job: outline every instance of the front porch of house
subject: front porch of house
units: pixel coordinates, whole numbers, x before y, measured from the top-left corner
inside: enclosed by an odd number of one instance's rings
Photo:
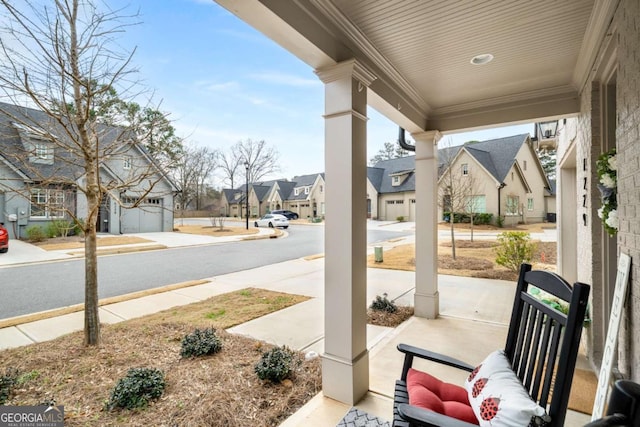
[[[402,370],[403,356],[395,347],[401,342],[423,347],[452,356],[472,364],[478,363],[494,350],[504,347],[511,306],[503,302],[514,299],[515,282],[439,275],[440,316],[436,319],[413,317],[396,328],[367,325],[365,334],[369,361],[369,388],[364,397],[354,404],[344,403],[320,393],[280,425],[284,427],[311,426],[324,427],[335,426],[353,406],[383,420],[391,421],[393,414],[393,398],[394,385]],[[313,298],[309,301],[232,328],[230,332],[248,335],[274,344],[283,345],[305,352],[323,353],[326,341],[324,325],[326,299],[323,291],[326,259],[319,258],[312,260],[296,260],[232,274],[233,280],[222,277],[216,278],[217,286],[229,286],[250,278],[260,287],[277,291],[303,294]],[[367,305],[378,295],[385,293],[400,305],[413,305],[415,293],[415,272],[368,268],[366,297]],[[417,368],[431,373],[448,382],[462,384],[466,375],[457,370],[425,361],[418,361]],[[590,420],[589,415],[569,410],[565,426],[582,426]],[[394,246],[414,242],[413,235],[384,245],[385,252]],[[578,359],[577,369],[591,369],[583,352]]]
[[[323,395],[352,406],[375,390],[375,349],[367,344],[366,301],[371,288],[365,263],[367,203],[366,181],[367,105],[403,128],[416,143],[416,271],[412,296],[416,317],[438,321],[447,316],[443,283],[437,273],[437,143],[444,134],[511,124],[574,118],[579,122],[562,159],[557,206],[562,235],[559,240],[559,272],[571,283],[577,280],[592,285],[593,320],[588,351],[592,368],[600,365],[612,289],[611,272],[615,272],[617,252],[625,251],[638,258],[637,197],[636,193],[638,116],[639,100],[637,88],[640,16],[638,3],[630,0],[566,1],[561,4],[541,0],[529,3],[527,8],[504,2],[463,2],[455,5],[442,1],[406,2],[399,0],[378,3],[365,0],[308,0],[285,5],[273,0],[215,1],[307,63],[324,84],[326,207],[324,286]],[[617,238],[603,239],[598,213],[596,158],[613,146],[619,149],[620,227]],[[639,379],[637,337],[638,274],[633,273],[629,303],[625,310],[626,328],[620,335],[619,368],[625,378]],[[441,339],[465,348],[469,345],[448,334]]]

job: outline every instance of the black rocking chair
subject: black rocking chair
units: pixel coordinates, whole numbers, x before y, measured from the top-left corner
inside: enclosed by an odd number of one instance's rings
[[[511,364],[511,368],[520,380],[533,400],[546,410],[549,417],[548,426],[558,427],[563,426],[568,405],[569,395],[577,358],[590,287],[582,283],[576,283],[572,286],[556,274],[545,271],[532,271],[530,264],[523,264],[520,270],[508,334],[504,351]],[[456,359],[401,343],[398,348],[405,356],[401,379],[396,382],[394,401],[394,427],[425,426],[471,426],[472,424],[409,404],[406,379],[415,357],[425,359],[471,372],[475,367]],[[529,284],[570,304],[568,313],[564,314],[532,296],[528,292]]]

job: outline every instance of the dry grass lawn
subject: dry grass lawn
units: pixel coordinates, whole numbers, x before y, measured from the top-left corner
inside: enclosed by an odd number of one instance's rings
[[[245,235],[253,235],[258,233],[258,229],[250,227],[248,230],[244,227],[232,227],[226,226],[221,229],[219,227],[195,225],[183,225],[175,227],[175,231],[188,234],[194,234],[211,236],[216,237],[236,236]]]
[[[472,242],[468,240],[456,240],[456,260],[453,259],[452,254],[451,242],[441,242],[438,247],[438,274],[444,274],[482,278],[506,280],[512,281],[517,279],[517,273],[495,264],[495,248],[497,244],[495,241],[476,240]],[[411,244],[398,246],[384,252],[382,263],[376,263],[373,255],[368,255],[368,267],[415,271],[415,246]],[[537,248],[533,261],[534,268],[554,271],[556,262],[556,242],[536,242]]]
[[[21,382],[14,391],[6,405],[33,405],[52,401],[65,407],[65,426],[146,426],[150,425],[185,426],[276,426],[321,390],[320,360],[301,361],[292,379],[276,385],[260,381],[253,370],[263,351],[271,347],[255,340],[226,333],[224,329],[308,299],[307,297],[250,288],[218,296],[205,301],[113,325],[102,325],[102,345],[97,348],[84,348],[82,331],[55,340],[0,352],[2,375],[5,369],[17,369],[21,375]],[[105,410],[105,404],[118,379],[124,377],[129,369],[137,367],[157,368],[165,373],[166,387],[163,395],[143,410]],[[197,327],[215,327],[224,344],[221,353],[206,357],[185,359],[180,357],[181,339]]]
[[[60,250],[84,248],[84,238],[80,236],[70,236],[68,237],[62,237],[54,238],[41,242],[33,243],[36,245],[45,250]],[[108,237],[101,237],[97,239],[97,247],[105,247],[122,245],[146,243],[152,243],[149,240],[134,236],[112,236]]]

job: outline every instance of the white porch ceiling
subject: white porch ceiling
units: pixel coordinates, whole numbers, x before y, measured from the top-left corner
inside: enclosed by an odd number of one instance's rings
[[[579,111],[579,96],[595,58],[594,54],[617,6],[619,0],[534,0],[530,1],[484,0],[215,0],[290,51],[315,69],[355,57],[378,76],[370,87],[370,104],[396,122],[412,131],[437,129],[446,132],[571,115]],[[489,64],[479,66],[469,63],[474,56],[488,53],[495,57]]]

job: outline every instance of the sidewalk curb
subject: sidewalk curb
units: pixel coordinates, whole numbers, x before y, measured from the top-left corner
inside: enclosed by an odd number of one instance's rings
[[[84,310],[84,303],[64,307],[10,318],[0,320],[0,329],[6,328],[23,324],[55,317],[77,312]],[[110,297],[99,300],[98,305],[100,307],[108,305],[152,295],[212,282],[206,279],[202,279],[178,283],[161,287],[135,292],[114,297]]]

